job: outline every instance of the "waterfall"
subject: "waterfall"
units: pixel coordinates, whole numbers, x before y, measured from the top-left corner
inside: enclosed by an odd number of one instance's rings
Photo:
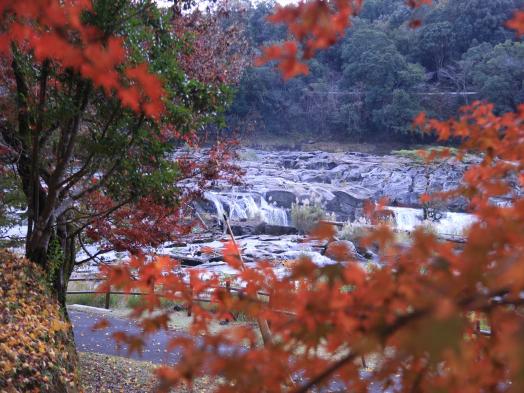
[[[438,232],[444,235],[457,236],[463,236],[465,231],[477,220],[475,216],[471,214],[463,213],[446,212],[443,216],[441,220],[437,224]]]
[[[421,209],[398,207],[388,207],[386,208],[394,213],[394,224],[397,229],[408,231],[412,231],[418,226],[423,225],[427,225],[438,234],[446,236],[463,236],[464,232],[476,221],[476,217],[473,215],[465,213],[445,212],[442,213],[442,217],[439,221],[423,220],[423,210]]]
[[[221,220],[225,213],[225,210],[223,205],[221,201],[218,197],[218,195],[210,192],[205,192],[203,197],[214,204],[217,216],[218,219]]]
[[[289,226],[289,222],[288,218],[287,213],[284,209],[280,208],[274,206],[269,204],[262,196],[260,200],[262,202],[260,207],[262,215],[262,220],[267,223],[270,224],[282,226]]]
[[[256,195],[256,200],[252,194],[245,193],[231,194],[221,194],[210,192],[205,192],[205,198],[213,203],[217,212],[217,216],[222,217],[225,212],[229,210],[229,219],[233,221],[250,220],[257,220],[271,225],[288,226],[289,224],[287,213],[284,209],[276,207],[268,203],[262,196]]]
[[[394,224],[397,229],[408,231],[412,231],[423,222],[423,211],[420,209],[409,208],[393,207],[388,207],[386,208],[394,213]]]

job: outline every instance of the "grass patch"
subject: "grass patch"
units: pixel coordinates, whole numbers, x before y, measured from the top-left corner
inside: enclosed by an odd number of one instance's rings
[[[346,240],[357,243],[363,238],[369,234],[370,229],[370,225],[363,222],[348,222],[339,229],[337,233],[337,237],[341,240]]]
[[[423,162],[423,158],[420,156],[420,152],[430,153],[433,152],[441,152],[445,150],[449,150],[452,156],[457,154],[458,150],[457,148],[442,146],[435,146],[431,147],[423,147],[412,149],[403,149],[391,151],[393,155],[395,155],[412,160],[412,161]]]
[[[297,204],[293,204],[291,210],[291,217],[293,226],[302,233],[309,233],[321,220],[325,220],[329,218],[323,207],[316,203],[311,204],[307,204],[301,205]]]
[[[76,304],[89,306],[102,308],[105,307],[105,294],[68,294],[66,297],[66,304]],[[120,304],[119,300],[115,294],[110,297],[109,308],[115,308]]]
[[[80,294],[66,294],[66,304],[77,304],[103,308],[105,305],[105,294],[87,293]],[[99,284],[98,282],[82,281],[70,281],[68,287],[68,291],[95,291]],[[122,303],[122,296],[112,295],[110,297],[109,308],[115,308],[120,307]]]
[[[260,159],[255,151],[250,149],[245,149],[247,150],[241,150],[237,152],[238,158],[239,160],[244,161],[259,161]]]

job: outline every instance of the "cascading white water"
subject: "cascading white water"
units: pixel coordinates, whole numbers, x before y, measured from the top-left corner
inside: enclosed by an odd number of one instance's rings
[[[398,207],[388,207],[386,208],[394,213],[394,223],[395,227],[401,230],[412,231],[418,226],[423,225],[428,225],[438,234],[446,236],[462,236],[469,227],[476,221],[476,217],[470,214],[464,213],[446,212],[442,213],[442,217],[439,221],[423,220],[423,210],[421,209]]]
[[[269,204],[262,196],[259,202],[261,202],[260,209],[262,216],[263,221],[269,224],[276,225],[285,226],[289,226],[289,222],[288,218],[287,213],[284,209],[280,208],[274,206]]]
[[[225,213],[225,210],[223,205],[217,194],[216,194],[209,192],[205,192],[203,197],[214,204],[218,219],[221,220]]]
[[[226,210],[224,206],[227,205],[229,208],[229,218],[234,221],[247,220],[259,220],[268,224],[283,226],[288,226],[289,222],[287,214],[285,210],[274,206],[268,203],[262,196],[258,197],[259,203],[257,204],[253,195],[245,193],[239,194],[218,194],[211,192],[205,192],[205,198],[213,203],[217,212],[217,216],[222,217]]]

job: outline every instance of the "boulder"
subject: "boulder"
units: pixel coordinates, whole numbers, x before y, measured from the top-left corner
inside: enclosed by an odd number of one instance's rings
[[[347,260],[348,258],[356,255],[356,249],[355,245],[351,242],[347,240],[339,240],[337,241],[329,242],[323,255],[333,260],[338,261]]]
[[[318,169],[330,170],[338,166],[338,163],[335,162],[330,160],[321,160],[323,159],[316,160],[316,159],[306,163],[302,166],[306,169],[311,169],[320,170]]]
[[[238,222],[230,225],[233,234],[236,236],[252,235],[256,233],[256,226],[249,222]]]
[[[265,198],[270,204],[274,204],[278,207],[289,209],[291,208],[293,204],[297,202],[297,198],[295,194],[289,191],[281,190],[272,190],[265,193]]]
[[[308,183],[322,183],[331,184],[332,182],[332,177],[327,173],[320,173],[314,172],[316,173],[305,173],[301,176],[300,177],[301,181]]]
[[[259,235],[270,235],[274,236],[291,235],[297,234],[298,232],[297,228],[290,226],[273,225],[269,224],[263,222],[256,226],[255,231],[254,229],[254,234]]]
[[[331,212],[333,212],[339,217],[343,219],[355,219],[356,214],[357,210],[362,209],[364,203],[369,197],[366,195],[351,194],[347,192],[343,191],[334,191],[333,194],[334,197],[326,203],[326,209]]]

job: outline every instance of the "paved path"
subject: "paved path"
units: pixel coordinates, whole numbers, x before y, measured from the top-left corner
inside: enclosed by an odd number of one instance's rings
[[[112,332],[121,331],[128,333],[137,333],[139,330],[136,324],[130,320],[95,314],[93,313],[70,310],[68,312],[73,325],[77,350],[84,352],[91,352],[128,357],[139,360],[146,360],[156,363],[165,363],[172,364],[177,362],[181,356],[180,352],[175,349],[168,353],[165,349],[170,339],[181,333],[160,331],[150,336],[142,355],[136,353],[128,354],[127,350],[124,346],[120,351],[116,348],[115,340],[111,337]],[[368,392],[371,393],[391,393],[396,390],[390,388],[385,390],[378,383],[371,383]],[[104,318],[112,325],[105,329],[92,331],[92,325]],[[333,392],[341,392],[341,385],[335,381],[329,387],[321,390],[322,393]],[[368,378],[368,373],[364,372],[360,375],[364,378]]]
[[[172,332],[160,331],[148,337],[143,353],[141,354],[135,353],[129,354],[125,345],[118,351],[115,340],[110,336],[114,332],[121,331],[127,333],[138,333],[139,329],[133,321],[124,319],[84,312],[69,310],[69,314],[73,327],[76,346],[78,351],[87,352],[93,352],[111,355],[115,355],[127,357],[139,360],[145,360],[157,363],[167,363],[171,364],[177,362],[181,356],[180,352],[175,349],[171,351],[167,352],[166,348],[167,344],[171,338],[175,337],[176,332]],[[100,330],[92,331],[92,326],[97,322],[105,318],[111,324],[108,328]]]

